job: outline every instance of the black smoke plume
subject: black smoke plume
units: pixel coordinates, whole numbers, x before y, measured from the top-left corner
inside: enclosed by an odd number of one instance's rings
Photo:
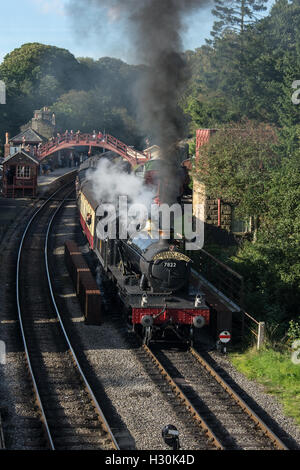
[[[143,131],[153,137],[152,142],[158,144],[162,150],[162,158],[167,159],[170,163],[176,154],[175,143],[183,137],[183,118],[177,104],[181,93],[188,77],[187,65],[184,59],[181,35],[184,29],[184,22],[186,15],[211,3],[210,0],[70,0],[70,9],[80,22],[80,11],[86,13],[90,8],[89,24],[85,24],[88,30],[91,25],[90,21],[97,22],[101,38],[101,24],[104,20],[103,14],[105,10],[116,15],[128,24],[126,30],[130,36],[136,58],[148,67],[137,89],[139,116]]]

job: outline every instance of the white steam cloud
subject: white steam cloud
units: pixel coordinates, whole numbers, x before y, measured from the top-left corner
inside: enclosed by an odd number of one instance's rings
[[[92,188],[95,199],[100,203],[110,203],[117,204],[119,196],[128,196],[128,204],[132,205],[137,204],[142,204],[149,210],[155,196],[155,192],[152,188],[145,185],[143,179],[134,173],[127,173],[122,167],[122,165],[113,163],[106,159],[100,160],[95,171],[89,170],[87,174],[87,179],[92,182]]]

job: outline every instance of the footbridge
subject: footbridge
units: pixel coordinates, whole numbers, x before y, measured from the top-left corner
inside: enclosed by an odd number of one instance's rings
[[[128,146],[111,135],[99,133],[97,134],[79,133],[73,134],[69,133],[52,139],[38,148],[37,154],[38,160],[42,161],[49,156],[61,150],[77,147],[88,147],[90,155],[93,147],[103,148],[117,153],[129,162],[133,166],[147,162],[151,158],[148,154],[134,149],[133,147]]]

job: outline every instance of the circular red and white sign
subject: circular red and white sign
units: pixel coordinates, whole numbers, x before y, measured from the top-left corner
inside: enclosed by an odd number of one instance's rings
[[[219,334],[219,338],[222,343],[228,343],[231,339],[231,335],[229,331],[223,331]]]

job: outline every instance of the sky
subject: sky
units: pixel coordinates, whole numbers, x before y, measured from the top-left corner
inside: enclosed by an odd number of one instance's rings
[[[76,28],[66,11],[67,0],[1,0],[0,55],[0,63],[6,54],[28,42],[38,42],[67,49],[77,57],[92,57],[96,59],[104,56],[116,57],[131,63],[135,62],[134,54],[130,47],[129,41],[126,40],[126,32],[120,26],[116,17],[111,10],[99,25],[103,33],[101,40],[92,33],[88,35],[90,27],[86,26],[84,30]],[[214,20],[209,7],[198,12],[186,19],[186,29],[183,36],[184,49],[194,49],[201,46],[209,36]],[[269,5],[273,4],[275,0],[269,0]]]

